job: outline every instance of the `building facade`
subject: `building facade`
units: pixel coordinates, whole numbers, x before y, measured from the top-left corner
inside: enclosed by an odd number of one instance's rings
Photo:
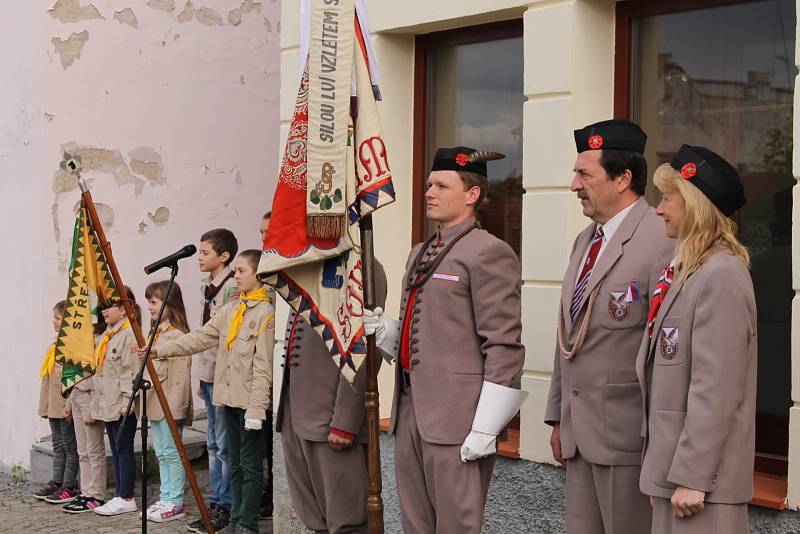
[[[734,163],[743,178],[749,203],[737,216],[740,239],[750,248],[759,310],[759,369],[756,471],[788,479],[788,504],[800,507],[800,394],[800,350],[800,321],[793,319],[800,273],[791,258],[800,258],[800,245],[792,226],[800,162],[792,142],[800,135],[794,104],[798,60],[795,55],[798,2],[791,0],[740,1],[736,0],[544,0],[540,1],[492,0],[407,0],[401,4],[367,0],[380,68],[382,122],[399,202],[376,214],[376,252],[386,266],[390,281],[389,312],[398,313],[399,283],[409,247],[425,237],[423,185],[435,147],[461,144],[501,151],[509,157],[492,167],[490,202],[481,217],[486,228],[508,242],[522,257],[524,342],[528,351],[520,386],[531,393],[520,414],[520,457],[541,462],[552,462],[549,444],[550,428],[541,423],[553,365],[557,305],[563,275],[575,235],[589,222],[581,213],[574,194],[568,190],[575,153],[571,130],[615,115],[638,121],[649,134],[647,157],[652,169],[669,159],[682,143],[707,145]],[[282,139],[286,136],[299,78],[299,8],[295,2],[282,2],[280,115]],[[382,414],[391,405],[391,370],[381,370]],[[646,196],[652,205],[658,200],[651,185]]]

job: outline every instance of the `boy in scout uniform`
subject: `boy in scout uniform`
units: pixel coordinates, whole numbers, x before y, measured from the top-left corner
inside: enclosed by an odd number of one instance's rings
[[[256,277],[256,271],[261,252],[257,250],[245,250],[236,257],[234,276],[240,291],[239,304],[225,307],[201,328],[151,350],[153,358],[200,353],[214,346],[218,348],[214,379],[213,404],[222,408],[226,421],[230,449],[232,506],[230,520],[238,532],[246,534],[259,532],[258,517],[262,486],[263,462],[266,450],[264,421],[270,400],[269,395],[272,377],[272,357],[274,345],[274,306],[265,288]],[[139,350],[140,355],[144,355],[144,349]]]
[[[509,245],[481,229],[474,216],[488,191],[487,162],[504,156],[465,147],[437,149],[426,192],[428,218],[440,224],[436,233],[425,242],[415,246],[410,253],[403,282],[399,351],[390,432],[396,434],[395,468],[404,532],[448,534],[478,533],[482,529],[486,499],[495,457],[497,436],[516,413],[526,394],[511,387],[523,364],[525,350],[521,342],[520,263]],[[379,345],[395,353],[398,325],[389,328],[379,309],[373,314],[365,313],[368,334],[374,331]]]
[[[368,471],[366,454],[367,424],[364,397],[366,386],[366,365],[362,366],[357,375],[354,389],[330,360],[330,353],[323,340],[303,318],[292,311],[287,321],[285,369],[276,419],[276,430],[281,433],[287,478],[293,509],[306,527],[315,532],[328,532],[332,534],[367,532]],[[376,294],[375,302],[381,307],[385,305],[387,288],[386,273],[377,259],[374,263]]]
[[[639,487],[653,502],[652,534],[745,534],[748,530],[747,504],[752,497],[752,477],[754,460],[757,358],[756,308],[747,250],[736,240],[734,226],[729,217],[746,202],[740,177],[729,163],[707,148],[683,145],[671,162],[658,168],[653,179],[663,195],[657,211],[664,218],[666,234],[678,239],[676,258],[665,268],[650,307],[648,329],[637,360],[637,372],[647,410],[644,432],[646,442]]]
[[[644,332],[650,294],[665,263],[671,258],[675,243],[664,235],[662,221],[643,199],[648,171],[643,155],[647,136],[636,124],[616,119],[590,125],[574,133],[578,154],[570,189],[578,194],[584,214],[593,222],[576,237],[562,286],[553,373],[544,421],[553,427],[551,445],[555,459],[566,466],[567,532],[571,534],[625,534],[646,532],[652,512],[646,498],[639,492],[638,483],[642,451],[641,426],[643,407],[635,370],[636,357]]]
[[[214,406],[212,396],[217,356],[217,349],[215,345],[202,353],[195,367],[200,384],[198,395],[204,400],[208,423],[207,440],[211,494],[209,498],[209,511],[215,530],[223,529],[229,521],[231,501],[230,488],[230,468],[224,410]],[[238,292],[233,272],[229,266],[238,252],[238,243],[234,235],[230,230],[219,228],[210,230],[201,236],[198,258],[199,270],[209,274],[201,285],[202,313],[202,323],[205,324],[229,302],[237,300]],[[204,527],[200,519],[189,524],[189,531],[200,532]]]

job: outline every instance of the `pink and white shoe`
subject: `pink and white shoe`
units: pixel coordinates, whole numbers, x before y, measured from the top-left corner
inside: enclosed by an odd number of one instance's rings
[[[170,503],[162,503],[162,506],[158,509],[152,511],[148,511],[148,520],[159,523],[182,519],[186,516],[184,504],[174,505]]]

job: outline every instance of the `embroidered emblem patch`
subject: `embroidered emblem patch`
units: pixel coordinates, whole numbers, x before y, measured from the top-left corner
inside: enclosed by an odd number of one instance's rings
[[[255,321],[251,321],[249,324],[249,328],[252,329],[254,329],[256,327],[256,323]]]
[[[432,275],[432,279],[442,280],[452,282],[460,282],[460,276],[456,274],[452,274],[437,272]]]
[[[677,357],[679,348],[679,331],[677,327],[665,327],[661,329],[660,349],[662,357],[667,360],[672,360]]]
[[[602,136],[598,135],[592,135],[588,140],[588,145],[590,149],[595,150],[600,149],[603,145],[604,140]]]
[[[681,176],[685,179],[691,179],[696,175],[697,171],[697,167],[695,163],[689,162],[682,166],[681,171]]]
[[[608,303],[608,311],[611,319],[617,321],[624,321],[628,316],[630,312],[630,303],[627,299],[627,291],[622,292],[609,292]]]

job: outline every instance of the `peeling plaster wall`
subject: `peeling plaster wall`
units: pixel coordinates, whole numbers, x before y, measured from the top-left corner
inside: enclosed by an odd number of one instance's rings
[[[0,400],[22,399],[23,413],[11,428],[5,410],[0,422],[0,464],[27,463],[30,442],[49,431],[35,419],[40,356],[50,339],[48,309],[66,294],[66,274],[78,191],[76,182],[58,169],[64,149],[79,154],[97,204],[123,278],[143,303],[146,284],[166,278],[167,272],[145,277],[142,266],[189,243],[197,243],[202,232],[215,227],[229,227],[239,238],[240,250],[260,247],[258,227],[262,213],[270,208],[277,179],[278,155],[279,33],[280,3],[269,0],[199,0],[189,5],[194,17],[181,23],[177,16],[186,9],[187,0],[50,0],[39,2],[13,0],[11,11],[29,14],[29,24],[16,24],[0,40],[9,44],[0,50],[17,50],[0,62],[3,79],[21,79],[15,67],[43,73],[18,93],[31,100],[30,117],[13,120],[10,141],[20,144],[31,122],[42,135],[32,161],[19,160],[10,171],[0,173],[0,188],[7,188],[6,180],[25,168],[31,201],[2,210],[28,222],[21,243],[34,252],[14,255],[25,263],[25,269],[15,268],[5,279],[20,280],[17,302],[37,301],[30,311],[2,308],[2,322],[17,331],[30,322],[29,335],[8,344],[12,334],[2,335],[2,358],[20,371],[13,382],[20,388],[12,398],[0,387]],[[195,259],[182,261],[179,280],[188,309],[190,326],[200,326],[200,274]],[[0,90],[0,118],[18,112],[20,105]],[[0,146],[0,172],[4,167],[5,143]],[[0,124],[0,139],[6,142],[5,119]],[[75,34],[82,44],[76,54]],[[1,202],[9,204],[9,196],[3,193]],[[20,55],[32,49],[31,58]],[[24,147],[11,146],[16,154]]]

